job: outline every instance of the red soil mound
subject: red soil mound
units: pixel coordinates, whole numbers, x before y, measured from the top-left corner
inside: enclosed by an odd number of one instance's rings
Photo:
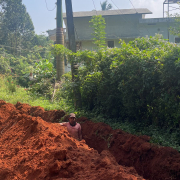
[[[65,114],[66,113],[62,110],[55,110],[45,111],[44,108],[37,106],[31,107],[31,106],[27,104],[23,104],[19,102],[14,106],[19,110],[19,113],[23,114],[23,113],[33,116],[37,117],[41,117],[44,120],[48,122],[59,122],[59,121]]]
[[[57,123],[50,123],[55,122],[61,117],[62,117],[63,111],[52,111],[46,112],[43,108],[37,107],[31,107],[26,104],[17,103],[15,106],[0,100],[0,134],[1,132],[0,141],[0,179],[5,180],[58,180],[62,179],[81,180],[144,180],[136,172],[134,168],[130,167],[124,167],[118,164],[109,151],[105,150],[98,154],[98,152],[87,145],[84,140],[80,142],[71,137],[66,130],[66,128],[61,126]],[[42,119],[49,120],[52,122],[47,122]]]
[[[96,149],[100,154],[104,150],[109,150],[116,160],[120,165],[131,166],[135,168],[138,173],[146,179],[153,180],[180,180],[180,154],[179,152],[169,147],[159,147],[153,144],[149,143],[150,137],[146,136],[140,136],[140,137],[126,133],[121,130],[114,130],[109,126],[103,123],[94,123],[82,117],[77,120],[81,122],[82,130],[83,137],[88,145],[92,148]]]

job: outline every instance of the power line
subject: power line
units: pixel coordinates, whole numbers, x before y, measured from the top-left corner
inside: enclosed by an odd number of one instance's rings
[[[131,1],[132,0],[129,0],[136,12],[137,13],[138,13],[136,9]],[[142,22],[142,24],[145,28],[150,35],[150,33],[149,31],[144,24]]]
[[[114,5],[115,7],[116,5],[116,7],[121,14],[124,15],[125,15],[121,10],[114,2],[115,1],[111,0]],[[130,21],[126,19],[122,16],[122,19],[126,22],[133,23],[131,22]],[[140,33],[142,32],[140,31],[138,27],[139,34]],[[118,12],[118,14],[119,14],[119,13]]]
[[[95,5],[94,0],[92,0],[96,13],[97,16],[97,10]],[[117,38],[121,38],[120,37],[113,34],[111,34]],[[126,21],[125,18],[124,20]],[[120,10],[120,9],[119,8],[119,10]],[[118,12],[118,14],[119,14],[119,13]],[[122,14],[123,14],[123,13],[122,12]]]
[[[121,10],[122,9],[118,9],[120,8],[112,1],[114,0],[111,0],[112,2],[120,12],[120,13],[124,15]],[[124,18],[123,19],[126,21]],[[118,12],[118,14],[119,14],[119,13]]]
[[[97,16],[97,10],[95,5],[94,0],[92,0],[96,13]]]
[[[56,6],[55,4],[55,7],[51,10],[49,9],[47,3],[47,1],[45,0],[47,10],[50,11],[51,11],[55,10]]]
[[[138,13],[136,9],[131,1],[132,0],[129,0],[134,9],[135,9],[136,13]]]
[[[114,2],[115,1],[111,0],[112,2],[118,9],[121,13],[121,14],[126,15],[124,14],[123,14],[119,8]],[[138,13],[131,1],[129,0],[131,3],[133,7],[136,12],[137,13]],[[147,29],[143,23],[142,24],[145,28],[150,35],[150,33],[148,29]],[[139,29],[138,28],[139,33],[141,33]],[[124,17],[123,19],[126,21]],[[130,23],[131,23],[131,22],[130,21]]]

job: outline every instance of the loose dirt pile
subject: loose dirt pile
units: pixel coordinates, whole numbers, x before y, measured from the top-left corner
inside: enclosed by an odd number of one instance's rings
[[[121,130],[112,130],[111,127],[103,123],[94,123],[83,117],[76,120],[81,124],[82,128],[83,140],[80,142],[72,138],[67,132],[65,127],[61,127],[57,122],[65,115],[65,111],[45,111],[40,107],[32,107],[27,104],[17,103],[15,106],[0,100],[0,131],[1,135],[0,140],[0,179],[5,180],[58,180],[62,179],[95,180],[142,180],[142,175],[145,179],[154,180],[180,180],[180,154],[174,149],[166,147],[159,147],[149,143],[150,137],[146,136],[139,137],[126,133]]]
[[[143,180],[143,178],[138,175],[133,167],[124,167],[118,164],[113,156],[106,150],[102,151],[99,155],[98,151],[91,148],[86,144],[84,140],[80,142],[71,137],[66,130],[66,128],[61,126],[57,123],[51,123],[61,118],[65,113],[62,111],[51,111],[45,112],[43,108],[37,107],[31,107],[26,104],[17,103],[15,106],[0,100],[0,131],[1,135],[0,140],[0,180],[58,180],[62,179],[81,180],[123,180]],[[41,118],[43,118],[52,122],[46,122]]]

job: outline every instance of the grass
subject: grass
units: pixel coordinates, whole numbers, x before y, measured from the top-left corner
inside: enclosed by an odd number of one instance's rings
[[[18,102],[24,103],[28,104],[32,106],[40,106],[44,108],[46,110],[64,110],[65,112],[69,112],[73,111],[73,108],[71,106],[67,106],[66,100],[62,99],[60,100],[62,101],[56,101],[52,102],[44,97],[31,96],[28,91],[28,90],[19,86],[16,86],[16,90],[15,92],[11,92],[9,89],[9,87],[6,82],[6,77],[5,79],[2,75],[0,78],[0,99],[1,99],[9,103],[15,104]]]

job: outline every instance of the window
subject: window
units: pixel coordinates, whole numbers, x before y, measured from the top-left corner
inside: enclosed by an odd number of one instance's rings
[[[114,48],[114,41],[108,41],[107,44],[109,48]]]
[[[179,37],[175,37],[175,43],[180,43],[180,38]]]

